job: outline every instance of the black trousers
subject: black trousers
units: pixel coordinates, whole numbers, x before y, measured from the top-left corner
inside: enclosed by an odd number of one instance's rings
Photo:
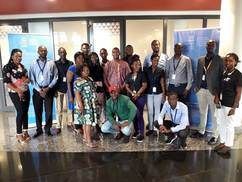
[[[45,114],[45,120],[46,122],[45,127],[45,131],[48,132],[52,126],[53,102],[54,94],[52,90],[50,89],[46,95],[46,97],[44,98],[40,96],[39,92],[35,89],[33,89],[33,102],[35,114],[36,119],[37,131],[38,132],[42,132],[42,120],[43,106],[44,104]]]
[[[178,95],[179,101],[184,102],[182,103],[187,104],[188,98],[188,96],[186,97],[183,96],[183,93],[187,85],[188,84],[179,84],[181,85],[177,87],[176,88],[174,84],[169,84],[168,88],[168,92],[176,92]]]
[[[180,144],[183,145],[185,145],[187,137],[189,134],[189,127],[187,126],[186,128],[177,132],[177,135],[180,140]],[[178,125],[169,120],[165,120],[164,119],[163,124],[166,128],[167,129],[171,129],[169,128],[174,127]],[[154,121],[156,122],[154,124],[157,129],[159,129],[160,126],[159,125],[158,121]],[[169,134],[164,134],[167,135],[169,137],[175,134],[173,133],[167,133]]]
[[[16,120],[17,134],[21,134],[22,133],[22,129],[28,129],[28,112],[30,101],[30,93],[28,89],[24,94],[23,98],[21,101],[17,93],[15,93],[9,92],[9,95],[13,103],[17,113]]]

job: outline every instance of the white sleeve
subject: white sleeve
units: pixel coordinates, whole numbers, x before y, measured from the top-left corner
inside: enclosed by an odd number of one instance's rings
[[[182,114],[181,112],[182,117],[181,115],[181,120],[180,124],[175,127],[171,127],[171,131],[174,133],[184,129],[189,125],[188,114],[188,110],[186,105],[183,105],[181,109],[182,111],[181,110]]]

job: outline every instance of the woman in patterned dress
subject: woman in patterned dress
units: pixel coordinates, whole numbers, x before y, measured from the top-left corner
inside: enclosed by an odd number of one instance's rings
[[[83,141],[87,143],[86,144],[87,146],[92,148],[97,147],[96,144],[91,141],[91,126],[95,126],[97,123],[97,102],[96,88],[95,84],[91,78],[89,76],[89,69],[87,65],[82,65],[84,66],[78,66],[76,72],[78,76],[74,84],[74,89],[76,98],[75,117],[76,117],[75,122],[77,122],[77,124],[82,124],[83,126]]]
[[[9,94],[9,95],[13,103],[17,113],[16,121],[17,133],[16,138],[18,142],[23,143],[24,143],[30,140],[30,137],[28,133],[28,112],[30,101],[30,94],[28,85],[29,81],[27,74],[27,70],[25,68],[23,64],[21,64],[22,58],[22,51],[19,49],[13,49],[8,63],[3,67],[3,78],[4,84],[5,82],[8,88]]]

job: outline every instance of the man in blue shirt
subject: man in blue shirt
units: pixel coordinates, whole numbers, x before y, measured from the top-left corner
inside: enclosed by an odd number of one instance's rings
[[[47,58],[47,48],[44,46],[39,46],[38,49],[39,58],[33,61],[30,66],[29,73],[29,78],[33,86],[33,102],[35,113],[37,129],[35,134],[34,137],[35,138],[43,134],[42,127],[42,119],[43,105],[44,103],[45,111],[46,122],[45,127],[45,132],[48,136],[52,136],[50,129],[51,129],[52,125],[53,100],[54,94],[53,88],[57,82],[58,78],[58,71],[54,62],[55,61],[48,61]]]
[[[166,141],[167,145],[172,143],[178,138],[178,143],[177,147],[180,148],[185,148],[186,146],[186,139],[189,133],[189,127],[188,129],[189,124],[188,115],[188,109],[186,105],[181,102],[178,101],[178,96],[176,92],[170,92],[168,95],[168,101],[165,102],[163,106],[162,110],[159,116],[158,121],[155,122],[155,127],[163,134],[169,137]]]

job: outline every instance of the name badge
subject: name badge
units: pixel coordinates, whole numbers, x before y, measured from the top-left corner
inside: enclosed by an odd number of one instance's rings
[[[115,116],[115,121],[118,122],[119,120],[118,116],[116,114]]]
[[[176,78],[176,74],[172,74],[172,79],[175,80]]]
[[[152,93],[156,93],[156,87],[153,87],[152,91],[154,92]]]
[[[40,81],[44,81],[44,76],[42,74],[40,77]]]
[[[66,77],[63,77],[63,82],[66,82]]]
[[[202,81],[205,81],[206,76],[204,75],[202,75]]]

